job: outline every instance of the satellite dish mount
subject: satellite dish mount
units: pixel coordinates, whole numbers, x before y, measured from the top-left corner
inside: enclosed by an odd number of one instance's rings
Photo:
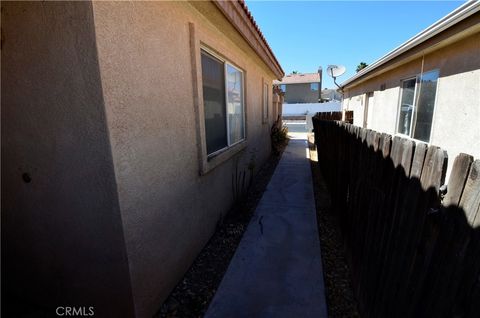
[[[341,90],[341,87],[337,84],[336,79],[337,77],[342,75],[344,74],[346,70],[345,66],[341,65],[329,65],[327,68],[327,73],[332,77],[334,82],[337,87]]]

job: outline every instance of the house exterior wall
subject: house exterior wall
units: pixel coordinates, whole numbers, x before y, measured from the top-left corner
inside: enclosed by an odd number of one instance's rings
[[[269,83],[270,115],[271,111],[273,74],[232,27],[221,12],[211,3],[154,2],[128,3],[93,2],[101,75],[121,211],[130,268],[130,274],[136,312],[139,317],[151,316],[190,266],[195,257],[214,232],[216,225],[232,204],[232,177],[237,165],[240,171],[245,169],[253,155],[257,169],[270,154],[270,128],[273,123],[272,116],[262,125],[262,96],[264,80]],[[195,99],[201,99],[200,48],[202,44],[236,65],[244,71],[247,142],[245,148],[203,175],[199,174],[199,142],[205,142],[198,136],[196,113],[201,112]],[[195,46],[194,57],[197,67],[192,66],[192,41]],[[200,88],[196,90],[192,84],[196,79]],[[191,28],[189,22],[194,30],[193,39]],[[126,22],[118,26],[118,21]]]
[[[335,89],[331,89],[325,88],[322,91],[322,99],[330,101],[334,101],[335,100],[340,101],[342,97],[342,94]]]
[[[94,306],[96,315],[110,317],[152,317],[213,233],[217,224],[233,204],[232,179],[236,169],[244,171],[252,159],[257,171],[270,154],[270,128],[274,120],[272,115],[262,124],[263,84],[268,83],[270,115],[272,112],[272,80],[276,76],[213,3],[205,2],[83,2],[27,3],[2,3],[2,240],[2,254],[11,260],[3,270],[14,288],[25,297],[44,306],[63,304]],[[243,70],[244,76],[247,139],[235,153],[227,153],[216,166],[201,173],[200,121],[201,91],[200,45],[207,46]],[[22,182],[22,173],[31,173],[31,183]],[[18,274],[8,277],[19,263]]]
[[[423,61],[423,68],[425,72],[436,69],[440,71],[437,87],[436,99],[430,139],[430,143],[441,147],[447,151],[449,156],[448,172],[450,171],[455,157],[461,152],[468,153],[480,159],[480,85],[480,33],[475,33],[463,39],[443,47],[425,55]],[[352,87],[346,87],[342,108],[354,111],[354,124],[362,127],[366,93],[374,92],[373,105],[369,106],[368,113],[367,128],[395,135],[397,122],[401,80],[420,74],[422,69],[422,58],[418,58]],[[380,90],[381,85],[385,86],[385,90]]]
[[[320,95],[319,94],[319,90],[311,90],[311,83],[303,83],[299,84],[285,84],[286,86],[285,99],[285,103],[317,103],[319,99]]]
[[[55,307],[70,305],[93,307],[94,315],[100,317],[132,317],[133,311],[128,265],[106,121],[97,56],[91,2],[2,2],[1,95],[2,114],[1,121],[2,257],[2,313],[11,317],[19,317],[31,310],[29,317],[55,317]]]

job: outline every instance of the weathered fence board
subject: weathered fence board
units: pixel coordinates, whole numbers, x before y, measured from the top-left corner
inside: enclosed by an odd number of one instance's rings
[[[448,284],[451,280],[457,259],[456,253],[459,249],[459,240],[460,236],[457,218],[461,221],[462,215],[462,211],[457,208],[473,161],[473,157],[465,154],[460,154],[455,160],[453,166],[448,185],[449,190],[443,198],[438,239],[432,259],[432,264],[427,275],[425,285],[436,291],[433,293],[424,287],[421,293],[420,299],[424,301],[417,300],[418,303],[415,307],[418,315],[424,316],[430,313],[434,316],[440,316],[445,310],[445,308],[451,308],[453,304],[447,300],[445,295],[448,291]],[[440,306],[436,303],[436,299],[446,299]]]
[[[480,162],[465,154],[459,155],[455,160],[446,192],[443,186],[448,158],[445,150],[411,140],[380,133],[335,120],[335,114],[317,116],[313,118],[315,137],[319,155],[319,163],[324,172],[331,195],[333,211],[338,214],[344,237],[347,258],[350,263],[355,294],[358,299],[362,316],[369,317],[480,317]]]

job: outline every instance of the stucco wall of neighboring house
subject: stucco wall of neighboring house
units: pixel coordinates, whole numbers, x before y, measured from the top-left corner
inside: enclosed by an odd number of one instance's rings
[[[480,33],[476,33],[425,55],[423,62],[424,71],[440,69],[430,143],[441,147],[447,151],[449,156],[448,170],[450,171],[455,157],[461,152],[468,153],[480,159]],[[373,106],[369,106],[368,113],[367,128],[392,134],[396,134],[396,126],[400,93],[400,80],[420,74],[422,69],[422,58],[418,58],[389,71],[372,78],[355,86],[346,88],[342,107],[346,110],[354,110],[354,124],[362,127],[366,93],[374,91]],[[380,90],[381,85],[385,85],[385,90]]]
[[[213,4],[206,2],[191,3],[179,2],[174,3],[160,2],[126,3],[94,2],[94,12],[100,68],[120,204],[130,267],[131,280],[136,312],[139,317],[150,317],[177,283],[212,234],[218,222],[232,204],[232,178],[236,165],[243,171],[253,155],[258,169],[270,154],[270,129],[273,119],[262,125],[262,90],[264,81],[269,82],[270,115],[272,95],[271,85],[274,75],[228,22],[225,17]],[[199,175],[199,157],[197,144],[196,93],[192,86],[194,78],[192,66],[189,23],[193,24],[197,42],[206,45],[245,71],[245,90],[248,146],[244,150],[205,174]],[[196,53],[199,62],[200,49]]]
[[[319,99],[319,90],[311,90],[311,83],[303,83],[299,84],[286,84],[285,103],[317,103]]]
[[[56,306],[81,306],[92,307],[96,317],[132,317],[133,311],[128,266],[105,115],[96,49],[92,10],[90,2],[1,2],[2,47],[1,52],[1,103],[2,107],[1,126],[2,252],[2,313],[11,317],[20,317],[26,313],[30,317],[54,317]]]

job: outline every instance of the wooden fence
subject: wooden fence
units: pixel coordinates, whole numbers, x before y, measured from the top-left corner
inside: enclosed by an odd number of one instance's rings
[[[462,154],[455,158],[447,189],[444,185],[447,160],[447,153],[440,148],[354,126],[345,122],[329,121],[314,116],[313,122],[319,162],[332,197],[332,207],[338,215],[343,233],[348,260],[351,267],[353,285],[362,317],[480,317],[480,160],[473,160],[473,156]]]
[[[337,112],[320,112],[315,115],[315,117],[321,120],[326,120],[341,121],[343,115],[341,111]],[[344,121],[348,123],[353,124],[353,111],[345,111],[345,119]]]

